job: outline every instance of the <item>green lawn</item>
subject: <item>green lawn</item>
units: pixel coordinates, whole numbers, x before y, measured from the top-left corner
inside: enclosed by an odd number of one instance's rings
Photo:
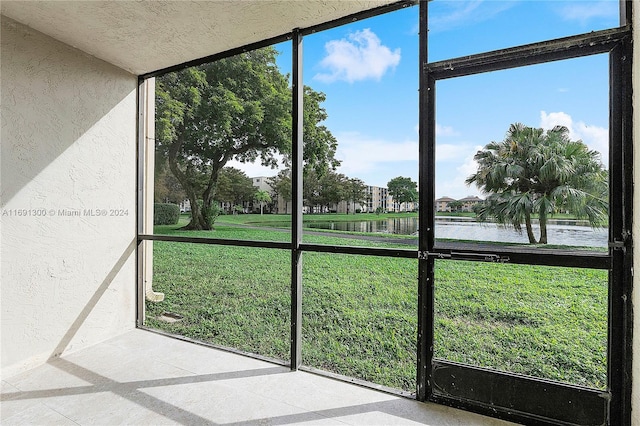
[[[598,388],[605,388],[607,327],[607,271],[439,260],[436,265],[435,355],[439,358]],[[303,253],[303,364],[409,391],[415,391],[417,284],[417,260],[318,253]],[[174,333],[279,359],[289,360],[290,253],[286,250],[161,242],[154,244],[154,289],[165,293],[165,302],[147,304],[147,325]],[[273,230],[225,226],[220,221],[215,231],[178,231],[173,227],[158,227],[158,233],[223,238],[288,241],[290,234]],[[317,235],[308,237],[317,243],[360,245],[387,247],[384,243]],[[166,311],[184,315],[184,320],[173,324],[158,321],[157,316]]]

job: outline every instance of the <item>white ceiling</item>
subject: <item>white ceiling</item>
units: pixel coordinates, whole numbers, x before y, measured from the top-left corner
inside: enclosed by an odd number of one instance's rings
[[[294,28],[305,28],[396,1],[392,0],[227,0],[193,1],[140,0],[116,1],[112,0],[92,1],[85,0],[67,1],[4,1],[0,2],[0,12],[4,15],[63,42],[135,74],[143,74],[287,33]]]

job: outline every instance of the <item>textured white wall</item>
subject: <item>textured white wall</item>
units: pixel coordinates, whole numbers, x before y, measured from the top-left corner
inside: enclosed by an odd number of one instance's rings
[[[0,170],[1,342],[1,366],[4,377],[39,364],[65,351],[74,351],[135,327],[135,224],[136,94],[137,80],[135,76],[3,17],[1,31],[1,166]]]

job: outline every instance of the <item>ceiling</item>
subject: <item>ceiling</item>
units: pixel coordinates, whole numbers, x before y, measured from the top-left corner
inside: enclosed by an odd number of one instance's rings
[[[306,28],[379,6],[392,3],[397,0],[245,0],[175,1],[158,0],[102,1],[4,1],[0,2],[0,10],[3,15],[137,75],[147,73],[287,33],[294,28]]]

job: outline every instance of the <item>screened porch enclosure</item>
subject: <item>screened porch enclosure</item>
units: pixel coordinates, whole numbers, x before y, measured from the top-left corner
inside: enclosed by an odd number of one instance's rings
[[[516,421],[539,421],[554,424],[616,424],[622,421],[629,396],[624,377],[627,301],[622,296],[628,287],[630,195],[630,48],[629,3],[621,3],[623,19],[582,33],[541,33],[492,51],[479,43],[475,51],[449,57],[443,50],[437,12],[446,2],[403,2],[317,27],[297,29],[288,34],[188,64],[144,75],[140,80],[143,104],[155,103],[156,113],[147,111],[146,121],[156,123],[156,135],[141,137],[141,157],[155,161],[154,170],[170,170],[185,190],[191,169],[210,177],[209,186],[176,225],[153,226],[148,220],[153,202],[154,174],[142,165],[139,186],[144,188],[138,241],[141,255],[139,326],[298,369],[368,386],[413,399],[436,402]],[[411,34],[414,50],[405,52],[411,73],[398,66],[395,73],[407,80],[408,98],[393,105],[406,111],[407,123],[417,122],[415,142],[403,145],[405,166],[396,172],[415,177],[414,199],[393,191],[389,180],[386,209],[374,209],[374,194],[381,194],[385,181],[366,182],[355,174],[369,167],[380,176],[390,173],[378,159],[388,154],[380,141],[338,132],[332,154],[346,156],[349,167],[315,170],[318,152],[310,128],[321,129],[331,141],[331,112],[349,114],[311,87],[339,76],[315,73],[305,60],[332,43],[390,32],[386,19],[404,22],[420,30]],[[264,55],[276,55],[267,61],[264,79],[281,72],[279,107],[283,107],[282,128],[255,128],[278,139],[265,155],[258,146],[222,145],[217,128],[199,134],[207,125],[184,121],[202,141],[192,146],[165,135],[166,104],[181,93],[170,88],[199,72],[204,79]],[[371,234],[363,224],[362,232],[323,230],[314,215],[348,214],[386,214],[413,215],[418,230],[411,235]],[[374,115],[375,104],[398,90],[380,83],[361,94],[352,82],[343,90],[363,110],[373,105],[371,116],[354,119],[375,130],[382,120]],[[223,178],[252,183],[267,181],[269,219],[264,217],[265,204],[223,187]],[[542,82],[551,81],[556,92],[566,93],[577,78],[575,69],[589,70],[588,88],[570,100],[543,91]],[[212,230],[192,228],[199,213],[193,206],[202,201],[218,209]],[[573,102],[595,105],[587,124],[558,111],[572,111]],[[483,132],[491,130],[481,146],[464,139],[463,132]],[[361,159],[352,163],[340,140],[360,149]],[[246,108],[228,119],[240,128],[247,121]],[[385,124],[398,134],[412,126],[390,121]],[[330,194],[351,185],[363,195]],[[151,289],[165,300],[143,301]],[[511,113],[490,113],[496,101]],[[273,173],[251,166],[260,162],[273,167]],[[478,195],[462,196],[474,184]],[[450,177],[449,171],[467,172],[466,176]],[[318,114],[313,123],[305,107]],[[518,117],[528,118],[530,124],[517,123]],[[491,171],[506,170],[501,178]]]

